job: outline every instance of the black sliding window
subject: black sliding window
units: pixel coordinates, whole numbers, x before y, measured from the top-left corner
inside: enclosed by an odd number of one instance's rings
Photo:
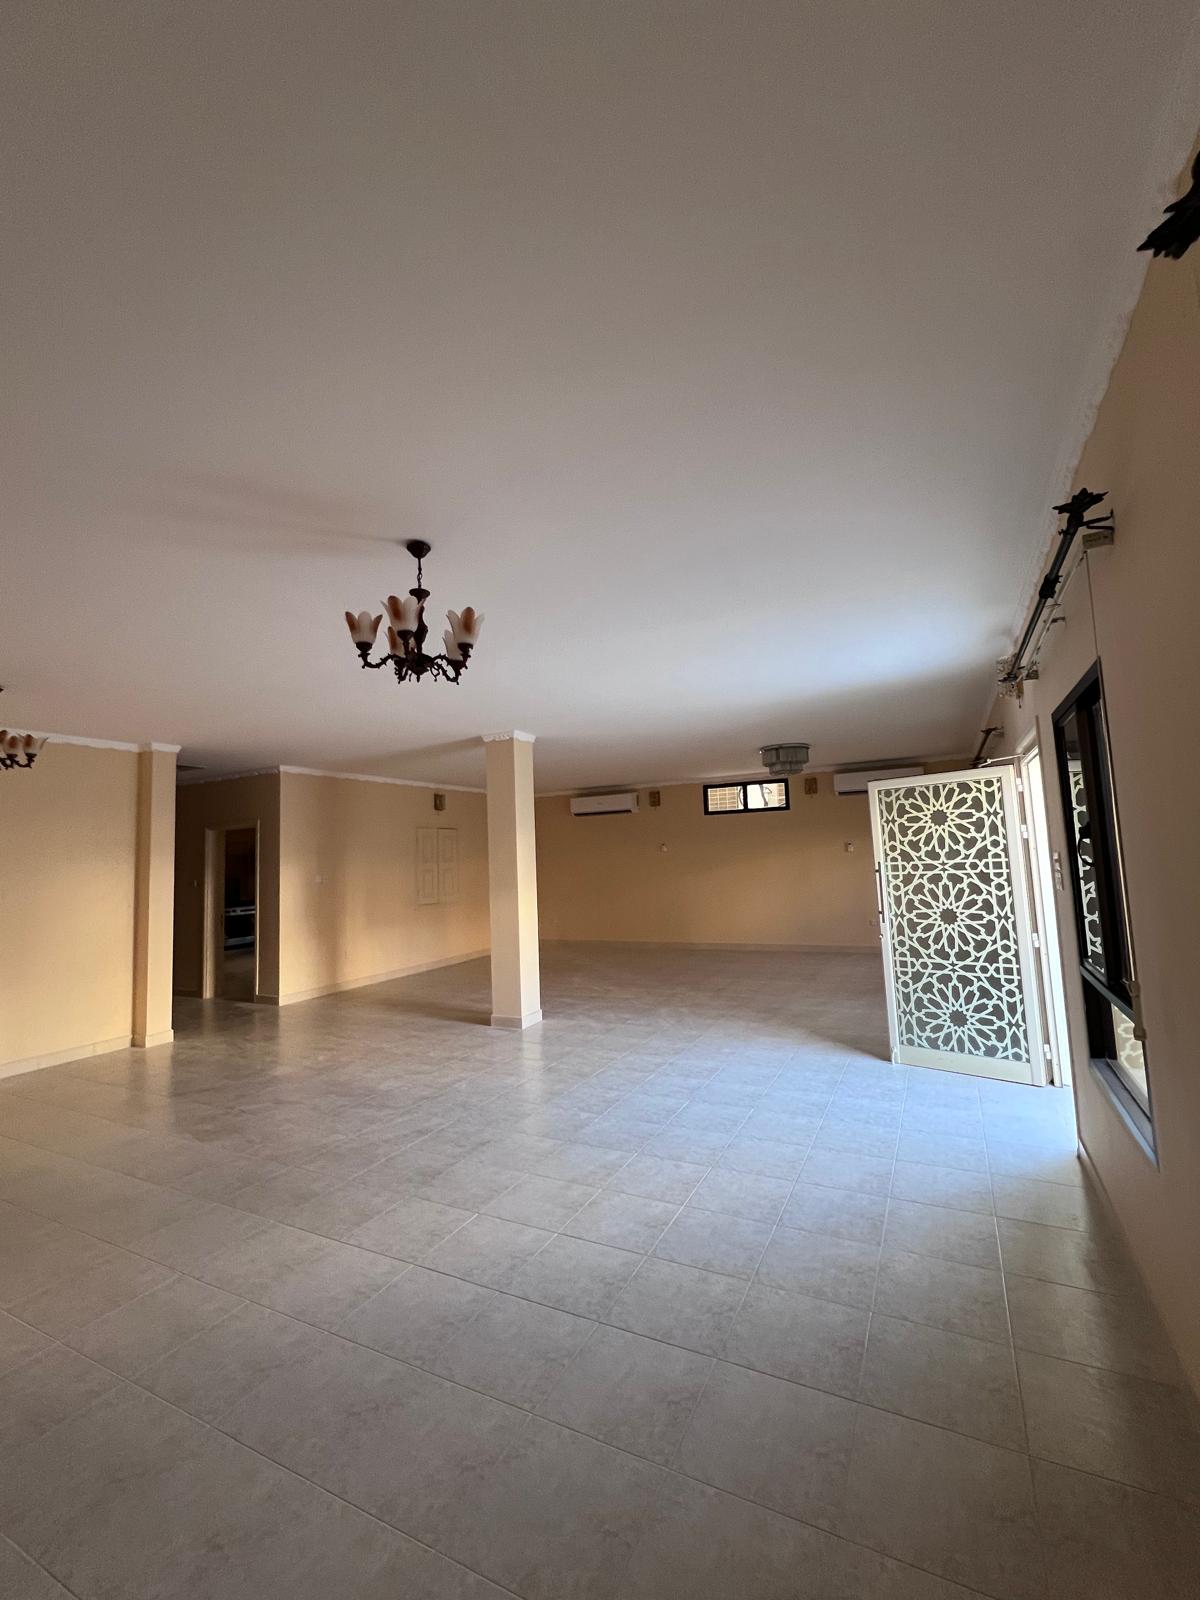
[[[1143,1043],[1139,1040],[1137,990],[1099,665],[1095,665],[1054,713],[1057,759],[1069,853],[1091,1062],[1141,1137],[1153,1148],[1150,1094]]]
[[[704,786],[704,811],[707,816],[751,811],[786,810],[790,808],[788,780],[784,779],[770,782],[737,782]]]

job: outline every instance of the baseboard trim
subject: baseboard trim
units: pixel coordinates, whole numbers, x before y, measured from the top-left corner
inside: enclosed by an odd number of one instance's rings
[[[418,963],[379,974],[345,980],[303,991],[296,991],[277,997],[259,995],[255,998],[262,1004],[285,1006],[355,989],[378,985],[414,975],[476,960],[489,955],[489,950],[485,948],[428,962]]]
[[[0,1064],[0,1079],[95,1056],[130,1048],[132,1043],[130,1034],[114,1038],[71,1047],[64,1050]]]
[[[511,1016],[493,1013],[490,1019],[490,1026],[510,1030],[522,1030],[540,1024],[543,1020],[543,1013],[540,1008],[519,1016],[515,1015]]]
[[[609,948],[698,950],[720,952],[867,955],[878,952],[878,942],[860,945],[838,944],[801,944],[733,942],[711,943],[695,941],[624,940],[594,939],[571,939],[547,937],[540,942],[545,945],[603,946]]]
[[[152,1048],[173,1042],[174,1036],[174,1030],[170,1028],[152,1034],[142,1035],[135,1033],[132,1038],[132,1045],[136,1048]]]

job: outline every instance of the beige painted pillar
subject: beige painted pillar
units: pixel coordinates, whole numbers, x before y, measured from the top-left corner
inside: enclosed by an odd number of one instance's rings
[[[533,734],[514,731],[485,736],[491,933],[492,1026],[522,1029],[542,1021],[536,872],[533,770]]]
[[[131,1033],[134,1046],[149,1047],[172,1041],[172,1009],[175,811],[177,746],[151,744],[138,753],[134,944],[134,973]]]

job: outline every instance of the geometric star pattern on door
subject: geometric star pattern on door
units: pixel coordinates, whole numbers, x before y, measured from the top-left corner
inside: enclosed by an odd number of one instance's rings
[[[878,796],[882,873],[891,933],[898,1041],[915,1048],[1026,1063],[1030,1060],[1008,837],[1000,778],[992,775],[883,789]]]

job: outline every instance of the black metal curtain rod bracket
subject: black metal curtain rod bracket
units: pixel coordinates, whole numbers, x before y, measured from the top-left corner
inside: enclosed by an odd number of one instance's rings
[[[998,724],[981,729],[980,743],[971,763],[972,768],[977,768],[983,764],[985,750],[992,737],[1001,732],[1002,728]]]
[[[1047,607],[1057,596],[1063,569],[1076,537],[1083,533],[1085,550],[1095,544],[1112,543],[1114,513],[1110,510],[1091,518],[1087,514],[1107,498],[1107,491],[1099,492],[1081,488],[1067,501],[1052,508],[1066,520],[1058,532],[1058,545],[1053,558],[1038,588],[1036,601],[1020,640],[1008,666],[999,679],[1001,686],[1018,684],[1026,674],[1024,659]]]

